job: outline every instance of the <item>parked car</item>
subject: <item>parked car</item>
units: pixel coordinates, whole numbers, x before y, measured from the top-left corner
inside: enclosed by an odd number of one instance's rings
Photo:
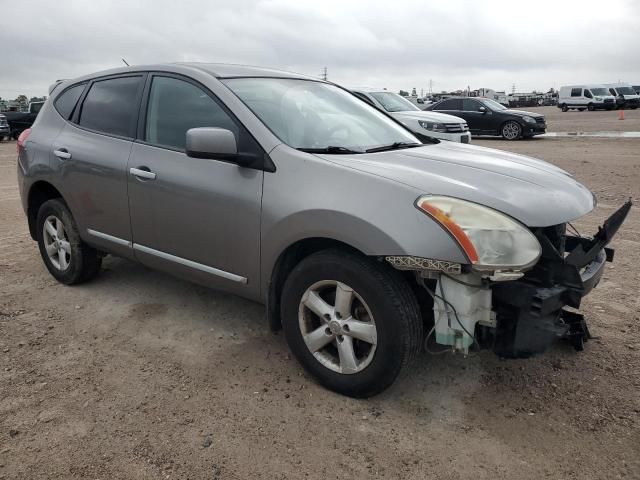
[[[471,135],[467,124],[462,118],[435,112],[428,112],[421,110],[412,103],[398,94],[389,91],[359,88],[351,90],[353,94],[388,113],[407,127],[420,138],[427,137],[470,144]]]
[[[545,133],[546,129],[545,117],[541,114],[518,110],[510,109],[491,99],[472,97],[453,97],[439,101],[433,105],[429,106],[426,110],[449,114],[463,118],[467,123],[472,135],[480,135],[501,136],[507,140],[515,140]]]
[[[636,93],[633,87],[627,84],[617,83],[619,84],[607,84],[606,86],[609,90],[612,96],[616,97],[616,103],[619,108],[624,108],[637,109],[640,104],[640,95]]]
[[[274,330],[282,327],[293,354],[322,385],[346,395],[366,397],[386,389],[426,342],[434,340],[452,350],[467,352],[472,346],[491,349],[502,357],[525,357],[540,353],[559,337],[569,339],[578,350],[589,336],[583,316],[563,306],[578,308],[581,300],[598,282],[614,252],[606,247],[629,212],[630,202],[614,213],[593,238],[572,236],[566,232],[566,224],[592,211],[596,197],[568,173],[545,162],[520,155],[453,142],[422,143],[406,127],[340,87],[313,77],[254,67],[208,64],[174,64],[120,68],[66,81],[53,91],[31,129],[22,132],[18,142],[18,183],[29,230],[51,275],[63,284],[77,284],[97,276],[106,253],[116,255],[266,304],[268,320]]]
[[[559,91],[558,106],[564,113],[571,109],[576,109],[580,111],[587,109],[591,111],[598,109],[605,109],[610,110],[616,108],[616,97],[610,94],[609,90],[605,85],[578,85],[562,86]]]
[[[10,128],[5,115],[4,114],[0,114],[0,141],[10,137]]]
[[[38,114],[44,103],[45,102],[31,102],[29,104],[27,112],[3,112],[6,118],[10,128],[10,135],[16,140],[23,131],[32,126]]]

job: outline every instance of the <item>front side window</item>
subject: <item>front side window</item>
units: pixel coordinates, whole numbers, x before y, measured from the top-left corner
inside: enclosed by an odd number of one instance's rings
[[[303,150],[334,150],[341,149],[360,152],[373,148],[399,143],[421,144],[413,135],[378,110],[343,90],[327,83],[297,79],[263,78],[231,78],[222,80],[230,89],[280,140],[291,147]]]
[[[593,97],[591,93],[588,89],[584,89],[584,96],[587,98],[593,98]]]
[[[82,105],[79,121],[79,125],[86,128],[107,134],[128,137],[132,136],[137,118],[138,104],[137,100],[139,91],[142,86],[142,76],[132,76],[96,81],[90,88]]]
[[[617,96],[617,94],[614,88],[609,88],[609,91],[611,95],[616,96]]]
[[[578,97],[582,96],[582,89],[580,88],[572,88],[571,92],[571,96],[574,97]]]
[[[155,145],[166,146],[181,149],[185,149],[187,129],[200,127],[214,127],[226,129],[232,131],[238,140],[240,131],[236,123],[213,98],[200,88],[188,82],[170,77],[155,76],[152,82],[147,111],[145,134],[145,141]]]
[[[369,94],[380,103],[386,111],[390,112],[413,111],[420,111],[420,109],[418,108],[409,101],[397,94],[392,92],[373,92]]]
[[[68,120],[70,117],[74,109],[77,102],[85,88],[86,84],[81,84],[72,87],[66,90],[60,95],[57,98],[53,104],[62,117]]]
[[[462,110],[464,111],[477,112],[481,104],[475,100],[469,99],[463,99],[462,106]]]

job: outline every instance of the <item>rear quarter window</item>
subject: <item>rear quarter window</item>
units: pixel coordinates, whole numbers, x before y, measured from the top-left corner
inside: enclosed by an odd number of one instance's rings
[[[578,97],[582,96],[582,89],[580,88],[572,88],[571,92],[571,96],[574,97]]]
[[[68,120],[71,116],[78,100],[83,92],[86,85],[83,83],[69,88],[55,99],[54,106],[60,115],[64,118]]]

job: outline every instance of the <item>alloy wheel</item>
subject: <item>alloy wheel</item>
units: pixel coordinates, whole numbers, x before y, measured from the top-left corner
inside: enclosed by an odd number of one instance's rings
[[[46,253],[52,265],[57,269],[61,271],[68,269],[71,261],[71,247],[63,222],[57,216],[51,215],[46,218],[43,227],[43,237]]]
[[[505,124],[502,129],[503,137],[508,140],[512,140],[516,139],[520,136],[521,132],[521,127],[515,122],[512,121]]]
[[[330,370],[343,374],[354,374],[362,371],[370,364],[375,354],[377,342],[377,332],[374,319],[369,308],[360,295],[347,285],[341,282],[330,280],[324,280],[311,285],[302,296],[298,311],[298,322],[302,337],[308,349],[320,363]]]

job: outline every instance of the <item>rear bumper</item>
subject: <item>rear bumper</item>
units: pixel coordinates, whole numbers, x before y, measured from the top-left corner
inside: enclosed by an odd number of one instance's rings
[[[624,221],[632,203],[628,202],[609,218],[593,238],[559,235],[555,246],[540,230],[536,234],[542,246],[542,256],[537,265],[520,280],[498,284],[493,287],[493,302],[497,320],[493,349],[499,356],[510,358],[524,358],[543,352],[558,338],[566,338],[578,349],[582,349],[582,343],[590,338],[583,315],[565,310],[565,307],[579,308],[583,297],[590,293],[598,284],[605,270],[605,262],[613,260],[614,251],[606,246]],[[557,245],[563,246],[558,250]]]

